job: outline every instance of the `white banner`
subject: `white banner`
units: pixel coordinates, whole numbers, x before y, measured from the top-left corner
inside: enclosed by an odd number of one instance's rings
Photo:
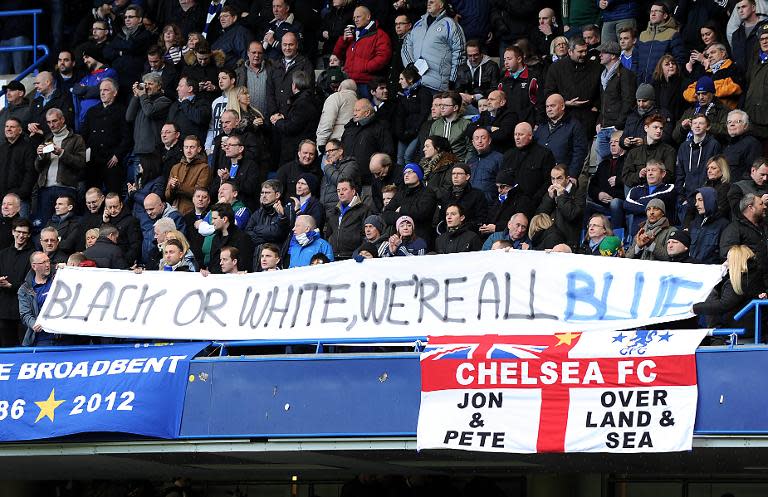
[[[442,336],[429,338],[429,345],[421,356],[422,392],[417,434],[417,449],[454,449],[491,452],[665,452],[690,450],[696,413],[697,395],[695,349],[709,330],[679,330],[657,331],[593,331],[582,333],[569,332],[547,335]]]
[[[690,317],[691,304],[703,301],[721,277],[721,267],[527,251],[489,251],[473,253],[352,261],[249,275],[210,275],[148,271],[138,275],[128,271],[70,267],[59,270],[37,322],[48,332],[55,333],[123,337],[214,340],[393,337],[408,337],[455,333],[483,335],[489,331],[507,333],[523,328],[532,334],[556,331],[628,328]]]

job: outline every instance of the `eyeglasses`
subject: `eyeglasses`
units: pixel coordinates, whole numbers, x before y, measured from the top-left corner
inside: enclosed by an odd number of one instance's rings
[[[326,148],[326,154],[328,153],[335,152],[340,150],[340,148],[334,148],[332,149]]]
[[[744,121],[740,119],[738,120],[727,120],[727,124],[729,125],[734,124],[740,124],[744,123]]]

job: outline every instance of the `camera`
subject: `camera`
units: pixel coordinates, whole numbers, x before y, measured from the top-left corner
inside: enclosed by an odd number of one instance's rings
[[[145,90],[145,84],[143,83],[139,83],[137,86],[138,89],[141,90]]]

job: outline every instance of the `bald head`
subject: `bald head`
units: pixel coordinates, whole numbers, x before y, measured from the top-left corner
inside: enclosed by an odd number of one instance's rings
[[[53,92],[55,88],[54,82],[54,78],[52,73],[48,71],[43,71],[36,76],[34,80],[34,86],[35,90],[46,96]]]
[[[551,94],[547,99],[545,105],[545,109],[547,117],[552,120],[556,121],[560,119],[564,114],[565,110],[565,102],[563,97],[559,94]]]
[[[368,99],[362,98],[357,100],[354,106],[353,113],[353,119],[356,123],[372,115],[374,111],[371,103]]]
[[[350,79],[346,79],[341,82],[339,86],[339,90],[351,90],[356,92],[357,90],[357,86],[354,80]]]
[[[514,134],[515,146],[518,148],[522,148],[530,144],[532,140],[533,130],[530,124],[526,122],[522,122],[515,126]]]

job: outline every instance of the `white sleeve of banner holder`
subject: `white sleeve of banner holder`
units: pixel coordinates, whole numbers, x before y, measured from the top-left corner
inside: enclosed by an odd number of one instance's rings
[[[632,328],[691,317],[692,304],[703,301],[721,278],[720,266],[686,264],[527,251],[488,251],[473,253],[351,261],[279,271],[241,275],[210,275],[149,271],[139,274],[127,271],[69,267],[59,270],[37,321],[49,333],[121,337],[211,340],[331,339],[426,336],[432,334],[482,335],[488,333],[510,333],[523,327],[530,333]]]

